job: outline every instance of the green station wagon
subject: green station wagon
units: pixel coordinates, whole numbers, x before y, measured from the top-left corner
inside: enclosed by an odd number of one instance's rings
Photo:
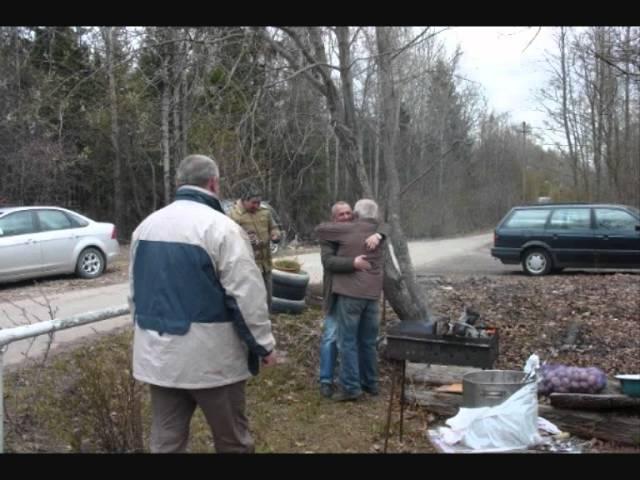
[[[513,207],[497,226],[494,233],[494,246],[491,250],[491,255],[505,264],[521,264],[526,273],[537,276],[559,271],[566,267],[589,268],[640,268],[640,212],[637,208],[618,204],[545,204]]]

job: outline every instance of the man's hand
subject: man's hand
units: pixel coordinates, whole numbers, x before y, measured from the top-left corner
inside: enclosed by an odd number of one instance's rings
[[[275,351],[273,351],[268,355],[262,358],[262,365],[266,367],[269,367],[274,365],[277,363],[277,359]]]
[[[376,249],[380,243],[381,236],[378,233],[374,233],[365,240],[365,244],[367,249],[370,251],[372,251]]]
[[[280,235],[276,233],[274,233],[271,235],[271,239],[274,243],[278,243],[280,240]]]
[[[353,265],[355,269],[360,271],[365,270],[369,270],[372,268],[370,263],[367,260],[365,255],[361,255],[354,258]]]
[[[251,245],[255,246],[259,245],[260,242],[256,233],[251,231],[252,232],[248,232],[248,235]]]

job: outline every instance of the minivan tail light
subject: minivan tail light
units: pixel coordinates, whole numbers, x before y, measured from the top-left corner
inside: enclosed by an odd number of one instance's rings
[[[111,238],[112,239],[116,239],[117,241],[117,230],[116,226],[114,226],[112,231]]]

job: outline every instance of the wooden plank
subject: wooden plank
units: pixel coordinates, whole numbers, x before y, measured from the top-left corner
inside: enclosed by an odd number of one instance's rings
[[[463,387],[462,383],[454,383],[456,384],[445,385],[437,387],[434,389],[436,392],[451,393],[462,394],[463,392]]]
[[[578,410],[559,409],[549,405],[539,405],[539,415],[556,424],[560,429],[584,438],[596,438],[608,441],[612,441],[627,445],[640,446],[640,418],[636,416],[627,416],[606,412],[590,412]]]
[[[438,385],[446,385],[458,383],[462,383],[463,376],[468,373],[482,371],[482,369],[471,367],[450,366],[436,365],[428,365],[408,362],[406,372],[407,378],[415,383],[424,383]]]
[[[408,389],[405,392],[405,398],[407,402],[415,403],[422,406],[429,411],[444,416],[453,416],[457,414],[462,403],[462,396],[457,394],[435,392],[434,390],[414,389]]]
[[[633,398],[625,395],[597,394],[562,393],[551,393],[550,398],[551,403],[554,407],[561,408],[595,410],[630,409],[640,410],[640,398]]]

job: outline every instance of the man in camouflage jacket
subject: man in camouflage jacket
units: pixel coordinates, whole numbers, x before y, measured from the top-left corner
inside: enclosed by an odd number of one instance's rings
[[[250,190],[240,199],[235,203],[228,215],[246,231],[250,239],[253,249],[255,261],[262,274],[267,292],[267,302],[271,310],[272,284],[272,261],[270,245],[271,240],[276,242],[280,240],[281,233],[274,221],[269,208],[261,205],[261,194],[255,190]]]

